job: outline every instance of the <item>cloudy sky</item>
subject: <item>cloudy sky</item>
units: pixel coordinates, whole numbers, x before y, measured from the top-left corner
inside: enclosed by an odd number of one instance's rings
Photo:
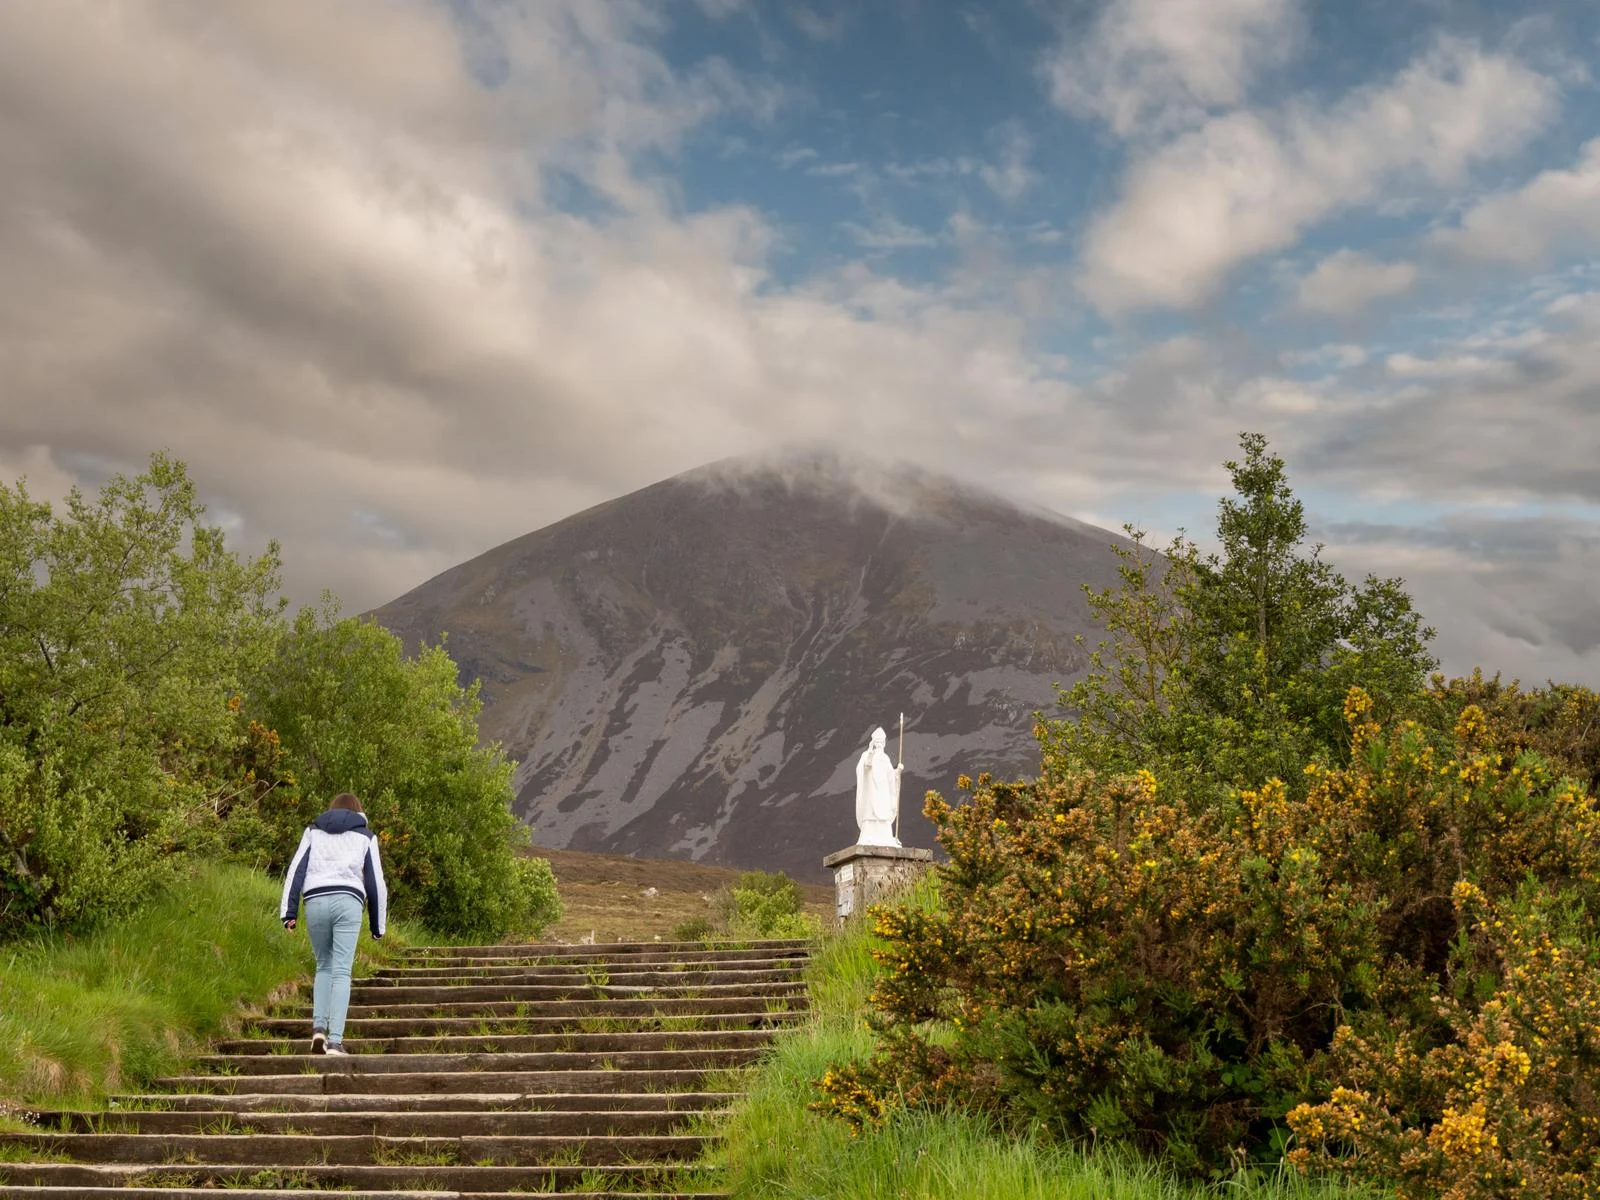
[[[1434,625],[1445,666],[1600,683],[1600,7],[1591,0],[721,0],[341,1],[0,3],[0,475],[47,497],[139,465],[158,446],[184,458],[241,548],[279,537],[296,599],[333,587],[353,610],[379,603],[472,554],[601,500],[720,456],[821,439],[946,469],[1096,523],[1208,531],[1239,430],[1262,430],[1285,457],[1336,567],[1404,575]]]

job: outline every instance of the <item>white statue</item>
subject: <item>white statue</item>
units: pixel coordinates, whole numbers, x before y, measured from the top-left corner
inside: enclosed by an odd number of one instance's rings
[[[859,829],[858,844],[899,847],[901,844],[895,834],[899,803],[900,783],[904,765],[893,765],[885,751],[887,733],[880,727],[872,732],[869,748],[863,752],[856,766],[856,813]]]

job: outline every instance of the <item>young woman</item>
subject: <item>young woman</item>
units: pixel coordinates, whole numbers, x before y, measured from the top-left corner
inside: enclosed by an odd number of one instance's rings
[[[368,825],[357,796],[343,792],[333,799],[329,808],[306,829],[286,875],[280,914],[285,929],[294,930],[302,896],[305,902],[305,918],[316,963],[313,996],[311,1054],[345,1055],[342,1043],[351,989],[351,976],[364,906],[373,938],[380,939],[385,933],[387,898],[377,839]]]

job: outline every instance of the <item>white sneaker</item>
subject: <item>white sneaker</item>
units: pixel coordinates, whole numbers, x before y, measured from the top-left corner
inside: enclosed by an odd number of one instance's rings
[[[332,1056],[348,1056],[348,1052],[340,1044],[328,1043],[325,1050],[326,1054]]]
[[[325,1054],[327,1051],[327,1038],[325,1032],[321,1030],[316,1030],[312,1033],[310,1048],[310,1053],[314,1055]]]

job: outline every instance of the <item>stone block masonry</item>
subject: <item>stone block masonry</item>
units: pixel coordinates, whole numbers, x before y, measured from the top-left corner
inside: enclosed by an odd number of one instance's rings
[[[867,907],[908,886],[933,864],[933,852],[927,849],[857,844],[829,855],[822,863],[834,873],[836,926],[842,928],[849,918],[865,912]]]

